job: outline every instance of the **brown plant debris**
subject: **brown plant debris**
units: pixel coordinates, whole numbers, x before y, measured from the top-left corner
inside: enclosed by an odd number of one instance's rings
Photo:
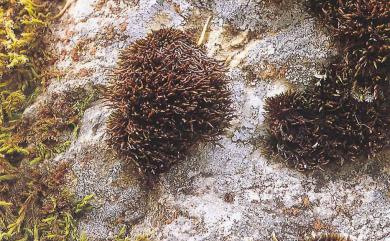
[[[114,110],[108,122],[109,143],[118,153],[135,162],[143,172],[155,174],[165,171],[195,144],[201,139],[210,140],[215,140],[229,124],[232,117],[230,94],[227,87],[227,79],[224,68],[221,63],[208,57],[202,48],[196,46],[192,38],[187,34],[178,30],[168,29],[163,29],[150,34],[144,39],[139,40],[123,51],[111,82],[106,91],[106,98],[110,106]]]

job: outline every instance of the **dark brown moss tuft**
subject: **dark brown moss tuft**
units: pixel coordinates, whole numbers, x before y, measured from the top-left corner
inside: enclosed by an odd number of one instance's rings
[[[304,92],[289,92],[270,98],[266,100],[266,122],[274,151],[279,154],[298,169],[309,169],[332,162],[342,162],[346,160],[353,160],[361,156],[371,156],[390,143],[387,137],[390,133],[390,123],[389,104],[382,102],[360,102],[351,96],[348,91],[348,85],[344,85],[340,82],[335,81],[336,76],[330,76],[320,80]]]
[[[196,47],[191,37],[185,33],[178,30],[168,29],[163,29],[150,34],[144,39],[139,40],[122,52],[117,68],[114,72],[112,81],[107,89],[106,98],[114,110],[108,122],[109,144],[120,154],[137,163],[142,171],[155,174],[165,171],[185,152],[200,139],[213,140],[228,126],[232,116],[231,102],[224,68],[219,62],[206,56],[202,48]]]
[[[324,235],[311,239],[309,240],[311,241],[352,241],[351,239],[344,237],[338,234],[326,234],[328,235]]]
[[[348,76],[348,80],[353,84],[352,91],[360,93],[364,91],[371,94],[377,98],[384,97],[383,89],[388,87],[390,80],[389,70],[390,68],[390,5],[388,0],[344,0],[340,1],[330,0],[324,1],[312,0],[311,2],[313,11],[323,10],[321,16],[337,42],[339,43],[340,55],[343,56],[340,64]]]
[[[389,3],[385,0],[354,1],[350,0],[314,0],[309,1],[312,11],[321,14],[323,20],[334,35],[338,43],[341,57],[330,65],[325,78],[315,80],[304,92],[290,92],[270,98],[266,102],[266,122],[268,126],[269,140],[274,152],[279,154],[289,162],[299,169],[307,169],[333,162],[343,163],[344,160],[353,160],[363,156],[371,156],[380,151],[390,143],[387,137],[390,133],[390,109],[389,90],[390,68],[389,64],[390,46]]]

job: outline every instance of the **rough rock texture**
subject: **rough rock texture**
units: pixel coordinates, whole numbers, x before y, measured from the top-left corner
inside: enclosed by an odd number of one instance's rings
[[[270,1],[266,0],[97,0],[77,0],[53,28],[52,48],[60,55],[55,67],[64,74],[61,79],[52,81],[47,92],[60,92],[79,86],[95,86],[107,84],[111,70],[115,65],[119,51],[135,40],[143,37],[151,30],[166,27],[174,27],[199,33],[208,16],[213,16],[206,44],[209,55],[226,62],[232,80],[231,86],[237,117],[228,133],[217,143],[204,143],[192,151],[188,157],[162,176],[153,188],[147,185],[137,173],[134,167],[124,165],[105,145],[105,122],[110,112],[101,101],[95,102],[84,114],[79,136],[65,153],[57,156],[55,160],[67,160],[71,163],[74,178],[69,183],[79,197],[92,193],[96,194],[95,209],[81,220],[80,231],[84,231],[94,241],[113,239],[123,225],[127,225],[129,234],[133,237],[139,234],[149,234],[152,240],[270,240],[272,233],[280,240],[300,240],[305,236],[330,230],[351,235],[354,240],[390,241],[390,166],[389,153],[379,156],[372,160],[346,164],[341,167],[330,166],[323,170],[301,173],[286,166],[283,162],[268,160],[261,154],[260,141],[264,136],[263,117],[264,98],[281,92],[293,86],[299,87],[318,71],[335,52],[328,34],[305,10],[303,0]]]

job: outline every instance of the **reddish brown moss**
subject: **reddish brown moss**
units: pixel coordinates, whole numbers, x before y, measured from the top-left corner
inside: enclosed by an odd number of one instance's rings
[[[309,240],[312,241],[352,241],[351,239],[344,237],[338,234],[325,234],[327,235],[323,235]]]
[[[111,83],[107,89],[106,98],[114,111],[108,123],[108,131],[110,135],[108,141],[111,146],[128,159],[136,162],[142,171],[155,174],[166,170],[184,153],[200,139],[213,140],[217,138],[229,124],[231,117],[231,104],[224,67],[217,61],[206,56],[203,49],[196,47],[191,37],[181,31],[170,29],[163,29],[150,34],[144,39],[138,40],[122,53]]]
[[[68,165],[65,161],[54,167],[43,166],[34,169],[27,165],[23,165],[17,168],[14,167],[4,160],[0,158],[0,199],[2,203],[0,206],[0,233],[3,240],[33,240],[33,239],[45,241],[52,240],[78,240],[77,228],[75,218],[80,216],[82,212],[87,211],[91,207],[89,203],[83,206],[81,212],[78,207],[79,203],[73,202],[74,198],[68,190],[64,189],[65,181],[65,177],[68,171]]]

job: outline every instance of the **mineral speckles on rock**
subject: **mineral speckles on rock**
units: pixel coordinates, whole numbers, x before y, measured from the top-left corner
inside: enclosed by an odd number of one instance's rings
[[[137,178],[137,172],[131,173],[125,173],[121,162],[117,161],[104,143],[105,135],[105,123],[109,113],[108,109],[101,103],[98,102],[85,112],[77,142],[73,143],[69,150],[56,158],[70,161],[74,175],[76,179],[75,192],[81,197],[93,193],[97,196],[94,202],[95,208],[93,212],[87,215],[80,225],[80,229],[85,231],[92,237],[98,237],[111,238],[115,235],[114,230],[117,230],[115,223],[131,224],[137,221],[145,215],[145,204],[144,200],[146,197],[141,183]]]
[[[313,19],[309,18],[300,20],[298,23],[285,26],[278,31],[270,33],[264,32],[258,33],[247,30],[239,30],[233,31],[230,26],[222,19],[218,18],[213,20],[213,24],[209,33],[207,46],[209,53],[228,64],[231,68],[239,66],[243,68],[246,67],[258,73],[260,78],[264,80],[273,80],[275,76],[269,76],[262,74],[271,67],[282,70],[277,78],[289,80],[293,83],[305,84],[315,74],[319,71],[321,67],[331,55],[335,54],[335,50],[330,48],[330,38],[321,29],[317,29]],[[276,20],[268,20],[273,23]],[[289,18],[295,19],[294,15]]]
[[[206,46],[209,55],[228,63],[232,94],[237,117],[228,133],[219,142],[202,146],[164,175],[153,191],[147,193],[136,172],[113,156],[104,141],[106,119],[110,111],[97,102],[85,112],[79,136],[68,151],[57,158],[70,161],[76,179],[74,183],[77,196],[96,193],[95,209],[82,220],[80,227],[94,241],[111,240],[125,223],[133,237],[141,233],[151,233],[155,240],[189,241],[196,240],[269,240],[273,232],[279,240],[298,240],[313,231],[320,232],[326,229],[352,235],[356,241],[388,241],[390,229],[389,163],[384,156],[381,166],[372,167],[372,162],[344,166],[336,170],[316,171],[312,173],[301,173],[287,168],[281,163],[263,157],[255,141],[264,134],[262,119],[264,98],[287,90],[292,83],[305,83],[334,52],[328,34],[305,12],[303,0],[268,1],[198,0],[141,0],[137,1],[103,0],[77,0],[53,28],[54,35],[53,48],[64,54],[55,67],[68,74],[59,81],[52,81],[48,91],[62,91],[79,86],[104,85],[108,82],[110,70],[116,63],[119,51],[137,39],[144,37],[152,29],[171,26],[183,29],[201,29],[208,16],[213,16]],[[89,42],[81,49],[79,62],[73,61],[69,53],[85,38]],[[84,68],[93,71],[83,77],[76,75]],[[302,205],[302,196],[307,196],[310,202],[309,206]],[[223,200],[227,192],[235,199],[229,202]]]
[[[247,30],[259,32],[272,32],[277,31],[287,26],[294,25],[305,18],[306,14],[303,7],[303,1],[290,0],[277,3],[281,1],[257,0],[226,0],[222,1],[216,0],[190,0],[194,5],[198,7],[210,10],[220,18],[234,27],[243,31]]]
[[[258,66],[260,70],[265,69],[269,63],[286,68],[285,78],[292,82],[305,83],[319,70],[325,59],[335,52],[329,49],[329,38],[321,30],[315,29],[314,21],[312,18],[307,20],[303,21],[298,25],[293,25],[273,35],[267,36],[260,40],[249,50],[245,60],[245,64],[251,66]]]
[[[75,19],[81,19],[85,18],[93,13],[95,0],[84,0],[82,1],[76,1],[74,4],[74,9],[73,14],[72,14]]]

